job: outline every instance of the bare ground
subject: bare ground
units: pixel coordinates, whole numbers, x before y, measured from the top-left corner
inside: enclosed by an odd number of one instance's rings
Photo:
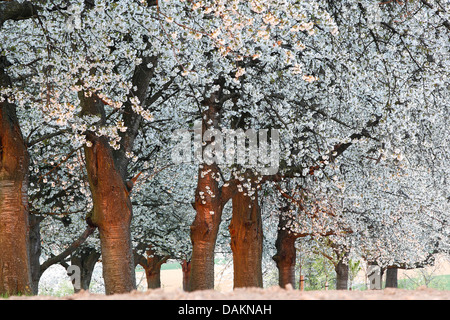
[[[214,290],[197,291],[189,293],[178,290],[173,290],[169,291],[162,289],[158,289],[141,292],[136,291],[128,294],[122,294],[107,296],[99,294],[92,294],[88,292],[81,292],[77,294],[60,298],[48,296],[20,297],[9,297],[10,300],[26,299],[27,300],[450,300],[450,291],[442,291],[425,288],[420,288],[416,290],[390,289],[366,291],[301,291],[289,289],[285,290],[278,287],[273,287],[265,289],[254,288],[238,289],[228,292],[221,292]]]

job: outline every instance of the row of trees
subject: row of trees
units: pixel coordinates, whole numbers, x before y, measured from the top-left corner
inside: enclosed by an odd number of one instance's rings
[[[371,263],[390,269],[397,267],[409,268],[430,262],[434,253],[448,251],[449,160],[448,95],[448,5],[439,1],[415,1],[383,3],[321,0],[313,1],[43,1],[0,1],[1,168],[0,173],[0,290],[1,294],[37,293],[39,277],[51,264],[71,262],[85,269],[85,288],[94,265],[101,256],[106,294],[128,292],[136,288],[135,264],[145,266],[150,287],[158,286],[157,268],[170,257],[184,262],[186,290],[212,289],[214,285],[214,258],[219,246],[232,249],[235,287],[263,286],[262,269],[267,242],[275,246],[281,286],[294,282],[295,246],[297,238],[309,239],[310,245],[326,255],[335,257],[339,288],[344,288],[350,254],[362,257]],[[180,127],[201,136],[208,131],[278,129],[281,152],[262,164],[280,160],[277,174],[266,174],[251,161],[230,165],[202,161],[206,149],[218,158],[219,140],[204,137],[203,141],[193,140],[195,162],[175,164],[171,156],[179,142],[170,137]]]

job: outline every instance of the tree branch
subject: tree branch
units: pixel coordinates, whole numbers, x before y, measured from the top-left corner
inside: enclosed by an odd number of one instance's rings
[[[0,0],[0,27],[3,26],[4,22],[11,20],[15,20],[15,21],[29,18],[35,15],[35,11],[33,5],[30,1],[26,1],[20,4],[18,1],[14,1]]]
[[[90,235],[94,232],[96,228],[92,226],[88,226],[81,236],[76,240],[67,248],[61,253],[60,254],[49,259],[42,264],[40,268],[40,272],[41,274],[47,269],[54,264],[60,263],[62,261],[68,256],[75,251],[78,247],[82,245]]]

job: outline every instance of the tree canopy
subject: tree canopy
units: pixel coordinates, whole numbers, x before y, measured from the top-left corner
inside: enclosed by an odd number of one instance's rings
[[[324,246],[336,253],[339,260],[350,253],[384,267],[409,267],[428,262],[435,253],[449,251],[449,102],[449,4],[441,1],[343,1],[323,0],[225,1],[43,0],[39,1],[0,1],[0,100],[2,111],[1,144],[3,156],[0,176],[2,195],[0,220],[5,231],[13,231],[10,222],[12,216],[41,217],[42,254],[53,263],[63,263],[80,246],[89,246],[102,253],[107,294],[128,291],[135,287],[134,270],[137,253],[192,261],[191,290],[213,287],[213,279],[200,280],[200,275],[213,274],[215,242],[225,249],[230,242],[235,266],[240,266],[242,256],[256,254],[255,275],[261,272],[262,251],[272,253],[276,235],[285,230],[295,239],[306,238],[312,249]],[[23,244],[23,264],[30,264],[29,231],[16,231]],[[22,186],[22,205],[8,201],[9,185]],[[236,133],[244,135],[245,161],[238,161],[234,141]],[[260,279],[241,279],[235,268],[235,286],[262,286]],[[190,156],[174,161],[180,142]],[[0,286],[0,293],[17,293],[7,285]],[[223,220],[229,221],[229,234],[223,230]],[[0,261],[3,265],[10,259],[6,252]],[[6,235],[0,243],[7,248],[9,241]],[[273,218],[280,218],[279,228],[273,225]],[[267,172],[268,163],[277,170]],[[7,129],[14,126],[17,137]],[[181,130],[186,138],[174,135]],[[123,256],[123,265],[114,267]],[[256,149],[251,149],[253,135]]]

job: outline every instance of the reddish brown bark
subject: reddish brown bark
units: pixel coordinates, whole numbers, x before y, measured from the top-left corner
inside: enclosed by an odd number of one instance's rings
[[[300,291],[304,291],[304,284],[305,280],[303,275],[300,275],[299,284],[299,289]]]
[[[28,185],[29,156],[21,132],[15,112],[15,105],[5,101],[0,103],[0,227],[0,295],[31,294],[31,277],[29,257],[29,226],[28,197],[27,193]]]
[[[191,265],[190,261],[184,260],[183,260],[181,264],[182,268],[183,278],[183,283],[182,281],[184,291],[190,291],[189,282],[190,275]]]
[[[132,208],[128,190],[125,183],[116,167],[110,145],[105,137],[98,137],[94,134],[87,132],[87,138],[93,145],[84,148],[88,178],[93,200],[93,214],[88,218],[88,222],[98,228],[101,242],[101,248],[103,267],[103,273],[106,294],[124,293],[136,289],[134,262],[133,258],[130,227],[132,216]],[[81,92],[80,97],[83,114],[100,115],[104,118],[104,112],[103,105],[99,99],[94,96],[86,97]]]
[[[196,215],[191,227],[191,232],[192,252],[189,285],[189,291],[209,289],[214,289],[214,254],[217,236],[222,217],[223,207],[231,198],[235,191],[235,184],[233,180],[225,186],[219,187],[218,179],[220,175],[219,169],[216,163],[200,165],[198,176],[198,181],[195,196],[195,201],[193,205],[196,211]],[[220,106],[216,105],[217,96],[213,94],[210,98],[203,103],[209,108],[203,112],[202,134],[209,128],[218,128],[218,124],[220,116]]]
[[[296,249],[295,247],[295,243],[298,237],[286,227],[288,219],[281,214],[280,213],[279,221],[277,237],[275,244],[277,251],[273,259],[276,263],[279,273],[279,287],[285,288],[288,283],[294,286],[295,282]]]
[[[150,289],[154,289],[161,288],[161,266],[152,266],[154,267],[149,267],[145,270],[147,282],[147,288]]]
[[[209,165],[204,165],[199,171],[198,183],[196,191],[195,202],[196,216],[191,227],[192,254],[191,261],[190,290],[214,289],[214,253],[217,236],[221,220],[223,206],[222,205],[218,183],[215,179],[215,174],[218,174],[218,169],[216,164]],[[215,196],[213,197],[209,194],[209,190]]]
[[[258,201],[258,194],[256,186],[253,185],[255,191],[250,197],[244,187],[244,192],[237,192],[232,199],[232,219],[229,228],[231,239],[231,247],[233,254],[234,280],[234,288],[245,287],[263,287],[262,270],[262,263],[263,237],[261,213]]]
[[[106,294],[122,293],[131,291],[135,289],[135,276],[132,249],[130,227],[132,212],[131,202],[124,182],[119,174],[115,169],[114,163],[109,145],[105,138],[99,138],[92,141],[93,145],[85,148],[86,162],[90,187],[92,194],[94,206],[93,214],[90,218],[91,223],[98,228],[100,236],[103,267],[103,272]]]
[[[147,288],[152,289],[161,288],[161,268],[164,263],[171,257],[167,255],[163,256],[157,254],[152,248],[147,250],[147,257],[140,255],[137,257],[136,262],[143,267],[146,275],[147,283]]]

